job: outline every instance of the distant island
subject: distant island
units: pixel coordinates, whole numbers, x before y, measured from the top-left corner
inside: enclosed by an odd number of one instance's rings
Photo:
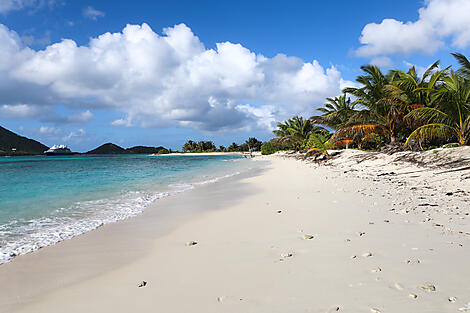
[[[157,147],[137,146],[125,149],[115,144],[111,143],[106,143],[98,147],[85,153],[86,154],[166,154],[170,152],[169,150],[161,146]]]
[[[48,151],[49,147],[35,140],[24,137],[17,134],[0,126],[0,156],[40,155],[44,155],[44,151]],[[129,148],[124,148],[112,143],[106,143],[94,149],[84,153],[73,153],[76,154],[166,154],[172,151],[161,146],[156,147],[140,146],[136,146]]]
[[[0,126],[0,156],[41,155],[45,155],[45,151],[49,150],[49,147],[37,141],[19,135]],[[230,146],[226,147],[222,146],[216,147],[212,141],[196,141],[188,140],[182,147],[181,152],[186,153],[228,152],[238,152],[261,151],[264,143],[253,137],[240,144],[233,142]],[[75,155],[79,154],[86,155],[108,155],[131,154],[166,154],[176,152],[161,146],[156,147],[146,146],[136,146],[128,148],[124,148],[112,143],[106,143],[98,147],[83,153],[73,152],[69,153]]]
[[[42,154],[50,148],[39,142],[19,135],[4,128],[0,126],[0,155],[6,156],[11,155],[33,155]]]

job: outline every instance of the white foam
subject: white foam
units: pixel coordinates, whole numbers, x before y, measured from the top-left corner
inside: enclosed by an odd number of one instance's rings
[[[117,199],[107,199],[79,202],[70,207],[57,209],[53,216],[29,220],[15,220],[0,226],[0,238],[7,238],[0,242],[0,264],[6,263],[17,255],[22,255],[76,236],[95,229],[105,224],[123,220],[138,215],[153,202],[164,197],[193,189],[198,185],[203,185],[216,182],[222,179],[241,174],[236,172],[230,174],[191,183],[181,183],[169,185],[170,191],[153,193],[130,192]]]

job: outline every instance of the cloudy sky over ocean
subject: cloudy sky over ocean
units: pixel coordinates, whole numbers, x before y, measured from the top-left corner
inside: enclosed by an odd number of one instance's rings
[[[241,141],[252,135],[264,140],[270,138],[275,123],[296,114],[310,116],[326,97],[339,95],[343,87],[352,85],[361,65],[373,63],[386,70],[392,67],[404,69],[414,65],[421,71],[439,58],[443,65],[456,65],[449,52],[460,52],[469,56],[470,34],[470,0],[388,1],[230,1],[71,1],[49,0],[0,0],[0,125],[48,144],[64,143],[79,151],[84,151],[106,142],[113,142],[126,147],[139,144],[162,145],[177,149],[187,140],[213,140],[217,144],[227,145],[234,141]]]

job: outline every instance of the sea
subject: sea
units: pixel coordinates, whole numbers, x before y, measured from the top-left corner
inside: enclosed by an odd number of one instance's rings
[[[16,256],[37,250],[95,229],[104,224],[114,222],[135,216],[163,197],[174,196],[203,184],[208,184],[249,171],[253,168],[255,162],[238,155],[86,155],[54,156],[0,157],[0,264],[7,262]]]

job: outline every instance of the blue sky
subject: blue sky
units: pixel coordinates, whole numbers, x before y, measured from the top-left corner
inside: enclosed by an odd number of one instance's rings
[[[49,145],[65,143],[78,151],[85,151],[105,142],[114,142],[125,147],[136,145],[163,145],[178,150],[187,139],[212,140],[219,145],[227,145],[234,141],[240,142],[253,135],[263,140],[272,137],[270,131],[275,123],[294,114],[311,115],[327,96],[335,96],[359,74],[361,64],[374,63],[386,70],[392,67],[406,69],[411,63],[420,69],[440,58],[443,65],[457,64],[448,53],[458,51],[468,55],[470,40],[470,23],[465,15],[470,9],[470,2],[465,0],[388,1],[110,1],[1,0],[0,9],[0,75],[0,125]]]

